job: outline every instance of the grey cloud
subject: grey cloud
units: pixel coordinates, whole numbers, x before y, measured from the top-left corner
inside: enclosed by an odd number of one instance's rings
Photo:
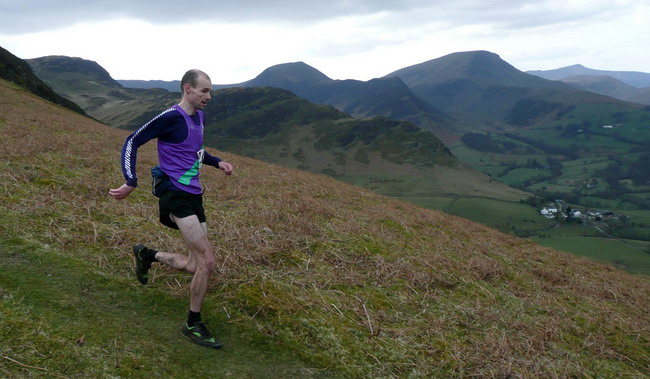
[[[154,23],[179,24],[203,21],[218,21],[231,22],[264,21],[284,23],[307,23],[339,16],[367,14],[383,11],[392,11],[411,8],[424,0],[403,0],[399,2],[388,0],[373,1],[369,0],[360,1],[338,0],[323,1],[319,0],[280,0],[276,1],[260,0],[243,1],[221,0],[210,1],[188,0],[181,2],[177,0],[143,0],[139,1],[123,0],[97,0],[91,1],[69,0],[20,0],[0,0],[0,34],[18,34],[55,29],[81,22],[102,21],[119,17],[136,18]]]
[[[612,7],[609,2],[594,2],[576,9],[567,8],[566,0],[468,0],[326,0],[243,0],[239,1],[225,0],[187,0],[183,2],[176,0],[92,0],[0,0],[0,34],[18,34],[56,29],[81,22],[96,22],[122,17],[135,18],[154,23],[171,24],[182,24],[203,21],[242,22],[266,22],[282,24],[308,24],[337,17],[365,15],[385,12],[381,19],[382,27],[404,30],[413,29],[436,22],[451,27],[464,25],[489,24],[500,30],[512,29],[516,30],[548,25],[563,24],[610,16],[617,11],[617,7]],[[618,11],[626,12],[624,7]]]

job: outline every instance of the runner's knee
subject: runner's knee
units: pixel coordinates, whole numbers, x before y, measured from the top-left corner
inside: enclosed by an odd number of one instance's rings
[[[204,253],[197,257],[196,262],[196,270],[204,270],[210,274],[215,271],[216,261],[214,254],[210,251]]]
[[[214,256],[210,254],[210,258],[205,261],[205,267],[207,271],[211,274],[215,271],[216,262]]]

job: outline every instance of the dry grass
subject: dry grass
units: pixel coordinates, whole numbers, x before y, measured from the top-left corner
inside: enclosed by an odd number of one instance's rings
[[[214,306],[205,313],[225,313],[232,324],[252,325],[263,335],[282,344],[313,364],[335,369],[353,377],[427,377],[436,376],[523,377],[612,376],[619,374],[634,377],[650,376],[650,281],[645,277],[635,277],[601,264],[557,252],[462,219],[397,201],[320,176],[289,170],[231,154],[216,154],[235,164],[236,172],[231,178],[209,168],[203,169],[210,234],[220,262],[208,300]],[[102,270],[131,276],[129,246],[140,241],[161,249],[184,251],[178,235],[157,225],[156,200],[148,193],[147,171],[156,158],[152,143],[138,157],[142,188],[127,201],[117,203],[107,196],[108,188],[122,183],[117,160],[126,132],[114,130],[38,100],[4,84],[0,89],[0,129],[2,133],[0,173],[3,210],[19,216],[14,224],[1,226],[0,231],[55,246],[70,255],[85,254]],[[189,278],[156,266],[152,285],[165,286],[184,299]]]

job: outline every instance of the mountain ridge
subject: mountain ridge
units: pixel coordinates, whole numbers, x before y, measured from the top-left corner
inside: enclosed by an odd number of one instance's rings
[[[551,83],[521,72],[508,63],[501,59],[499,55],[488,51],[479,50],[453,53],[444,56],[403,68],[386,75],[388,77],[396,76],[402,78],[406,84],[412,88],[416,85],[437,85],[452,79],[461,79],[472,78],[478,80],[480,85],[484,87],[496,84],[504,86],[520,86],[548,88],[567,88],[561,84]]]
[[[357,118],[370,117],[380,115],[413,122],[430,130],[440,129],[452,121],[450,117],[420,100],[397,78],[377,78],[367,81],[351,80],[333,80],[314,67],[301,61],[280,64],[269,67],[253,79],[244,82],[233,84],[213,84],[214,89],[220,89],[238,87],[276,87],[291,91],[297,95],[318,104],[328,104]],[[179,81],[166,82],[160,81],[134,81],[118,80],[122,85],[144,88],[158,87],[176,91]],[[377,106],[377,100],[382,101],[381,105]]]
[[[524,98],[537,98],[541,92],[548,98],[549,92],[560,93],[572,90],[568,85],[540,78],[521,72],[500,58],[497,54],[486,51],[468,51],[455,53],[404,68],[389,74],[385,77],[399,77],[421,99],[446,113],[475,122],[481,119],[490,120],[495,123],[505,124],[509,114],[518,101]]]
[[[576,64],[555,69],[547,70],[530,70],[525,72],[551,80],[561,80],[571,76],[585,75],[592,76],[608,76],[634,87],[639,88],[650,87],[650,73],[634,71],[615,71],[601,70],[589,68],[580,64]]]
[[[116,127],[125,127],[144,112],[150,111],[162,104],[172,105],[175,100],[176,96],[163,89],[137,89],[125,88],[118,82],[113,79],[107,71],[96,62],[79,58],[60,56],[49,56],[31,59],[26,61],[34,70],[39,75],[39,79],[53,87],[63,96],[81,107],[91,116],[98,120]]]
[[[292,91],[297,95],[318,104],[327,104],[358,118],[377,116],[385,116],[410,121],[430,130],[434,130],[448,124],[451,120],[448,116],[414,96],[405,84],[401,80],[378,78],[369,81],[347,80],[335,80],[331,79],[316,69],[302,62],[275,65],[268,68],[255,78],[237,85],[245,87],[276,87]]]
[[[58,55],[54,55],[31,59],[26,60],[37,76],[45,78],[43,80],[49,80],[52,73],[62,74],[62,73],[75,75],[80,74],[84,75],[86,80],[90,79],[105,86],[120,87],[121,85],[111,77],[109,73],[100,65],[97,62],[77,57],[70,57]]]
[[[443,135],[454,129],[464,129],[457,123],[475,123],[486,117],[493,124],[507,124],[512,118],[511,112],[523,96],[537,102],[555,96],[568,106],[572,103],[566,92],[589,90],[584,87],[574,87],[527,72],[521,72],[495,54],[488,51],[478,50],[455,53],[403,68],[387,75],[364,82],[353,80],[333,80],[318,70],[302,62],[279,64],[268,68],[255,78],[238,84],[215,85],[215,88],[228,88],[236,86],[269,86],[287,89],[315,103],[332,105],[356,117],[382,115],[407,120]],[[644,103],[644,95],[635,93],[617,99]],[[406,84],[403,89],[382,79],[399,78]],[[375,102],[383,94],[384,106],[378,107]],[[596,94],[611,97],[609,91]],[[587,95],[575,93],[572,97],[583,97]],[[392,96],[386,96],[389,88],[393,91]],[[601,103],[607,99],[598,99]]]

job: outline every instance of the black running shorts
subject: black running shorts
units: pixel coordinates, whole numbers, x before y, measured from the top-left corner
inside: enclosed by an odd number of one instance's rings
[[[196,215],[201,223],[206,222],[206,218],[201,194],[192,194],[184,191],[168,190],[159,198],[159,218],[161,223],[166,226],[174,229],[178,229],[177,224],[171,220],[171,214],[178,218],[184,218],[192,215]]]

